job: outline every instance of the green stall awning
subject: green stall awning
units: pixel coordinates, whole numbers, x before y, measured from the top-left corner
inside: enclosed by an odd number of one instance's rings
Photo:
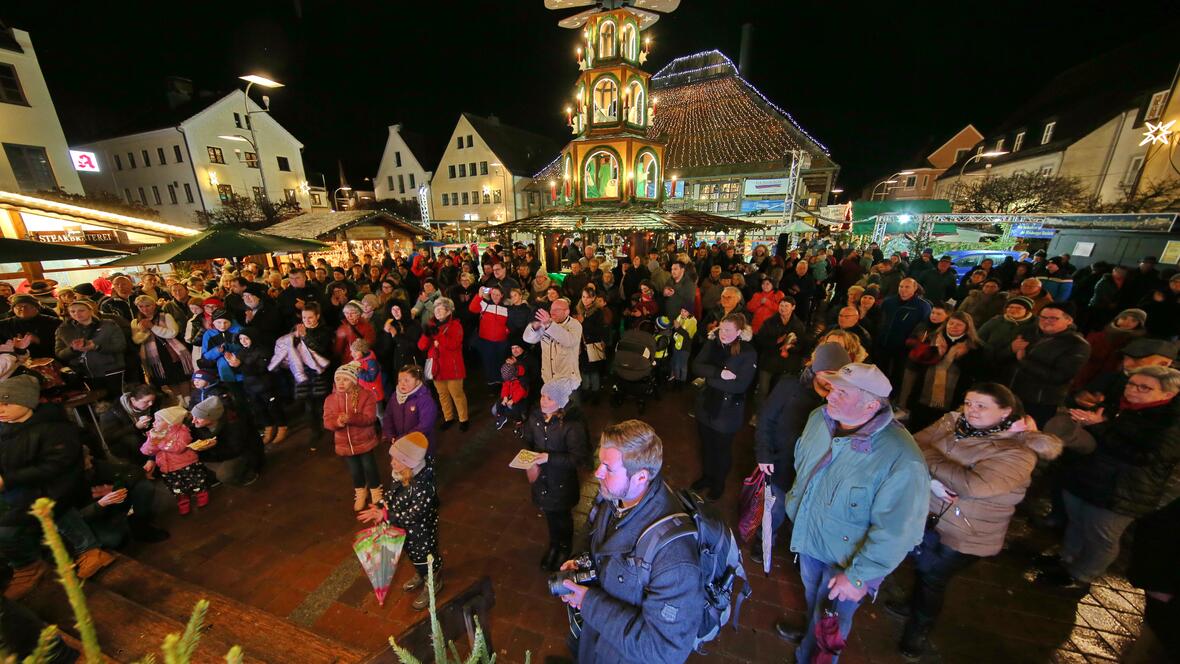
[[[852,222],[867,221],[881,214],[909,214],[914,215],[927,213],[934,214],[943,214],[952,212],[952,206],[950,201],[942,199],[929,200],[920,199],[916,200],[852,201]]]
[[[893,221],[887,223],[885,233],[889,235],[899,235],[907,233],[913,233],[917,231],[918,225],[915,221],[904,223]],[[852,223],[852,235],[872,235],[876,225],[876,220],[866,221]],[[947,235],[957,233],[957,226],[952,223],[935,223],[932,232],[936,235]]]

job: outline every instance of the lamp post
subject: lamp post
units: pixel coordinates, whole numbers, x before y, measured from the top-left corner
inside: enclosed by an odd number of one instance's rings
[[[258,161],[263,197],[269,199],[265,179],[262,156],[258,147],[254,124],[250,119],[252,113],[269,113],[269,97],[263,96],[264,104],[263,109],[259,111],[251,111],[249,105],[249,96],[251,88],[255,85],[271,89],[284,87],[284,84],[275,81],[266,77],[255,74],[251,74],[238,77],[248,83],[245,90],[244,105],[247,126],[252,139],[248,141],[254,149],[254,153]],[[246,140],[243,136],[233,140]]]
[[[991,151],[989,152],[980,152],[965,160],[960,169],[960,172],[956,180],[952,199],[952,203],[957,202],[959,193],[962,185],[962,180],[964,175],[965,167],[972,162],[984,158],[992,158],[1008,154],[1008,151]]]
[[[255,157],[258,161],[263,197],[266,197],[266,185],[264,177],[262,175],[262,166],[257,147],[254,141],[244,136],[236,134],[232,135],[219,135],[218,138],[236,142],[245,142],[249,144],[254,151]]]
[[[871,200],[875,200],[876,193],[876,189],[883,184],[895,184],[899,181],[895,179],[898,176],[907,175],[911,175],[915,172],[911,170],[906,170],[894,173],[874,186],[870,199]],[[882,193],[882,200],[885,200],[888,191],[887,187]]]
[[[334,206],[337,206],[337,194],[341,191],[352,191],[351,187],[347,185],[344,185],[334,190],[332,196],[332,202]]]

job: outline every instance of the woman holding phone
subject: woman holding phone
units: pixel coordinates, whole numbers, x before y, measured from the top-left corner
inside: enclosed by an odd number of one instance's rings
[[[886,602],[887,611],[908,618],[899,649],[906,659],[916,659],[925,651],[928,636],[940,611],[949,580],[981,558],[999,554],[1015,508],[1023,499],[1038,459],[1052,460],[1062,452],[1062,441],[1055,436],[1038,431],[1033,419],[1025,414],[1019,399],[1005,386],[995,383],[974,384],[966,393],[962,409],[948,413],[914,436],[929,466],[931,481],[930,511],[925,536],[917,549],[914,590],[908,602]]]

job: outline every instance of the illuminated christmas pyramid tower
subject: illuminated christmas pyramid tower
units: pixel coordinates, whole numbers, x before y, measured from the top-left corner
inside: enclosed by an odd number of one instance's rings
[[[680,0],[546,0],[546,6],[553,10],[594,4],[594,8],[559,21],[561,27],[581,30],[581,41],[576,51],[580,74],[574,87],[573,99],[566,109],[567,122],[575,136],[559,157],[559,177],[552,180],[550,196],[558,205],[573,206],[601,204],[658,203],[663,195],[664,143],[647,137],[657,109],[657,99],[650,95],[650,75],[640,67],[646,61],[651,40],[642,33],[659,18],[655,12],[671,12],[678,6]]]

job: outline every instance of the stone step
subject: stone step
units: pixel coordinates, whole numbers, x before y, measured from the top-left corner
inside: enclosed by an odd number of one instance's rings
[[[104,654],[114,662],[133,662],[150,653],[158,653],[166,634],[182,632],[197,601],[205,598],[210,604],[204,621],[205,626],[194,663],[213,662],[221,664],[230,647],[237,645],[243,649],[246,663],[350,664],[364,660],[365,653],[314,633],[262,610],[210,591],[127,557],[116,554],[118,560],[85,583],[84,587]],[[46,580],[24,602],[44,620],[57,625],[64,633],[77,637],[73,616],[60,584]]]

